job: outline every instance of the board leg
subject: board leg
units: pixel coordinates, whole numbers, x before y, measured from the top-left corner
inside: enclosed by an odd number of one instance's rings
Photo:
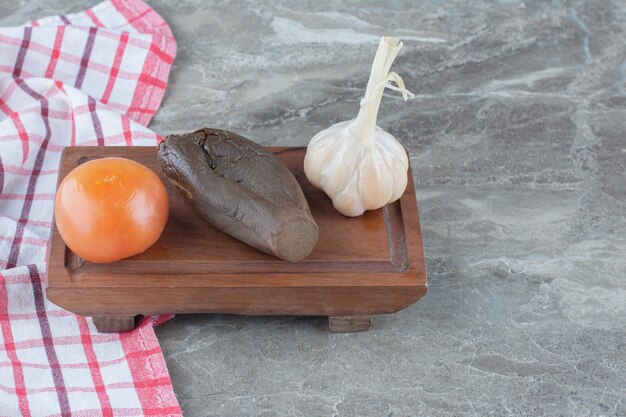
[[[372,316],[330,316],[329,319],[329,327],[331,332],[343,333],[350,332],[356,332],[367,331],[371,327],[372,321]]]
[[[103,317],[93,317],[93,322],[95,326],[100,333],[107,333],[122,332],[131,330],[135,328],[135,316],[114,317],[108,316]]]

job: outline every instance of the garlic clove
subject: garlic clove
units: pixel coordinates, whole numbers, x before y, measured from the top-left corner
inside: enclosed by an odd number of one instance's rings
[[[362,204],[366,210],[376,209],[383,206],[389,202],[393,192],[393,179],[389,170],[385,163],[382,155],[378,152],[370,152],[361,162],[358,170],[359,176],[357,184],[358,190]]]
[[[326,193],[330,195],[335,195],[343,191],[353,179],[355,170],[356,168],[352,158],[348,155],[349,147],[343,147],[333,151],[328,151],[328,157],[330,161],[326,166],[322,168],[320,179]]]
[[[304,168],[305,174],[313,186],[322,189],[322,177],[323,171],[328,171],[326,168],[333,162],[337,149],[335,141],[337,136],[349,122],[341,122],[319,132],[312,138],[308,146],[304,161]]]
[[[362,203],[361,196],[355,191],[356,185],[356,177],[353,182],[352,186],[348,186],[341,192],[336,195],[332,198],[333,206],[342,214],[349,217],[355,217],[364,214],[365,208]]]
[[[408,154],[405,148],[390,134],[377,126],[376,137],[376,148],[383,158],[388,174],[394,180],[393,190],[389,202],[395,201],[400,198],[406,189],[408,178],[407,174],[409,166]]]

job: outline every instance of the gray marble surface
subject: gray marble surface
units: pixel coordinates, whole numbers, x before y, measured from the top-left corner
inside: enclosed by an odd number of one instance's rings
[[[325,318],[245,317],[211,315],[180,316],[157,329],[181,406],[187,416],[626,416],[626,3],[622,1],[352,1],[349,6],[330,1],[154,1],[150,3],[168,20],[179,45],[167,96],[151,127],[163,135],[207,125],[234,130],[266,145],[305,145],[313,134],[335,122],[354,117],[366,83],[378,35],[392,34],[404,39],[405,47],[394,67],[417,97],[405,104],[394,92],[384,97],[379,123],[410,149],[424,235],[430,291],[422,301],[398,314],[378,317],[369,333],[329,334]],[[20,23],[27,18],[77,10],[94,2],[72,1],[1,1],[0,24]]]

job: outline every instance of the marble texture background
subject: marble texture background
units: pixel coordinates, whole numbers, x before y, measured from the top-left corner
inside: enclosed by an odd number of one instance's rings
[[[204,125],[234,130],[265,145],[305,145],[313,134],[331,124],[355,116],[379,35],[397,35],[406,43],[394,67],[417,97],[405,104],[393,91],[384,97],[378,124],[396,136],[411,151],[431,289],[423,301],[395,315],[377,317],[371,331],[358,334],[329,334],[325,318],[212,316],[180,316],[157,329],[178,397],[186,416],[626,416],[626,1],[479,1],[353,1],[347,2],[290,0],[254,1],[151,0],[151,4],[169,21],[180,45],[167,96],[151,127],[161,134],[191,130]],[[17,24],[29,18],[82,9],[95,1],[1,1],[0,25]]]

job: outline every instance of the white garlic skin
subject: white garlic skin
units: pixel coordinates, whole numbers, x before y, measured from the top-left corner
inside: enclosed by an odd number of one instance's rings
[[[316,134],[309,143],[304,162],[304,170],[307,177],[314,186],[323,190],[332,200],[334,207],[345,216],[354,217],[362,215],[366,210],[375,210],[399,199],[406,189],[409,163],[406,150],[393,136],[377,126],[366,139],[356,135],[356,119],[338,123]]]

